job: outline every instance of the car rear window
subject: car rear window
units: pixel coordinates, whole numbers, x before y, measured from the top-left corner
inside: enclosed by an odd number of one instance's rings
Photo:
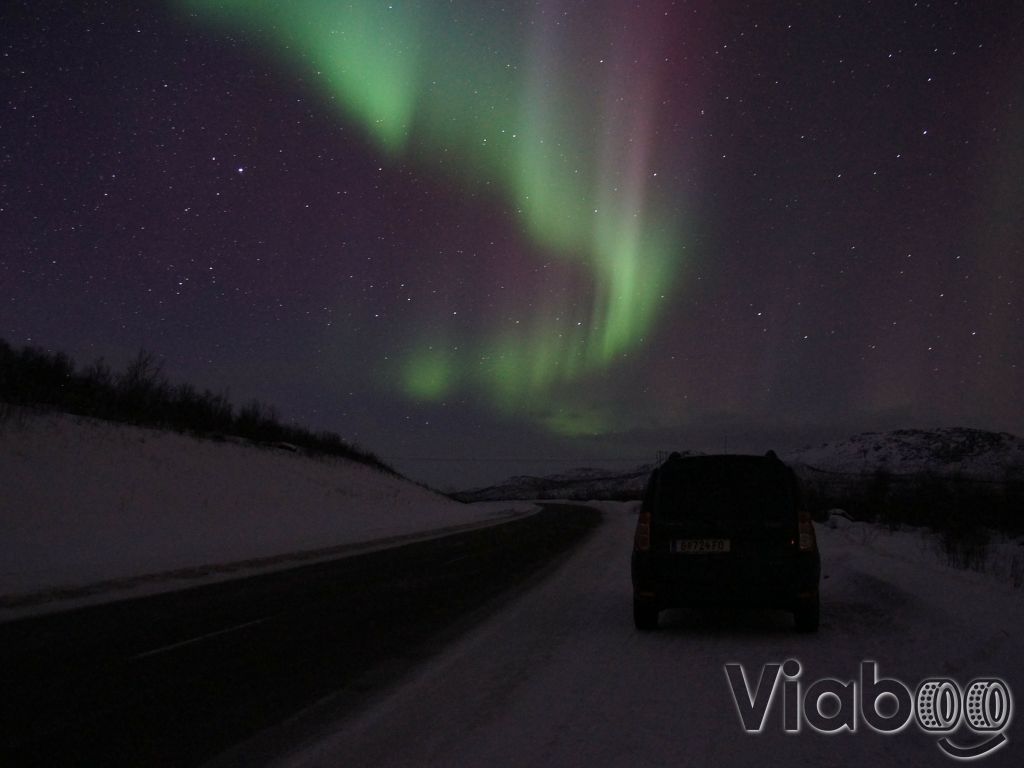
[[[665,520],[702,522],[721,530],[746,530],[765,527],[775,527],[795,523],[793,489],[789,471],[780,462],[758,457],[737,457],[709,459],[697,458],[680,460],[677,465],[663,467],[659,473],[656,514]]]

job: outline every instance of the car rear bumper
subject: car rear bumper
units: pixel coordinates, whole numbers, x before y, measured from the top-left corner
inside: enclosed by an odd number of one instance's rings
[[[784,558],[742,560],[714,555],[684,555],[643,552],[633,552],[631,569],[635,600],[661,608],[700,603],[732,603],[784,608],[791,608],[812,597],[818,592],[820,577],[820,557],[816,551],[795,553]]]

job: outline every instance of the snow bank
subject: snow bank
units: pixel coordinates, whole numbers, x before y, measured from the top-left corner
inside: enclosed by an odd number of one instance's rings
[[[340,458],[312,458],[284,450],[230,442],[215,442],[180,434],[65,415],[19,413],[0,425],[0,607],[25,603],[25,595],[59,597],[61,592],[79,594],[83,585],[94,585],[96,592],[136,585],[140,576],[171,573],[175,577],[204,575],[217,565],[264,566],[298,553],[313,554],[401,537],[425,535],[459,526],[484,524],[535,510],[534,505],[517,503],[460,504],[407,481]]]
[[[858,549],[862,558],[876,558],[875,562],[899,563],[925,574],[947,573],[951,570],[962,571],[961,580],[980,589],[992,587],[1018,589],[1024,586],[1024,537],[1013,538],[993,531],[983,543],[978,561],[967,567],[962,563],[953,562],[956,558],[943,547],[941,535],[930,529],[906,526],[894,530],[880,524],[852,520],[841,510],[833,510],[826,524],[817,526],[818,538],[824,549],[837,545],[846,548],[852,545]]]

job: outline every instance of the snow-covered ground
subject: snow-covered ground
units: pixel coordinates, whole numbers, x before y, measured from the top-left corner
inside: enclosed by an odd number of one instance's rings
[[[629,559],[636,505],[604,503],[606,523],[544,582],[522,595],[425,665],[417,675],[378,697],[363,711],[334,723],[284,754],[277,764],[297,768],[344,765],[623,766],[953,766],[958,763],[938,750],[936,735],[922,732],[914,723],[898,734],[872,732],[859,717],[856,732],[827,736],[804,725],[801,733],[783,733],[783,705],[775,702],[762,734],[743,732],[723,665],[741,662],[755,685],[763,664],[800,661],[804,689],[819,678],[858,679],[861,661],[875,661],[879,676],[897,678],[912,688],[928,677],[950,678],[962,686],[979,677],[1001,677],[1020,702],[1024,696],[1024,602],[1021,591],[992,576],[945,567],[919,537],[854,525],[818,526],[823,560],[823,625],[816,635],[796,635],[786,614],[703,615],[689,612],[664,612],[659,632],[639,633],[632,625]],[[975,765],[1020,767],[1024,762],[1024,714],[1017,710],[1006,732],[1010,742]],[[968,732],[953,738],[962,745],[980,741]]]
[[[229,442],[216,442],[165,431],[121,425],[57,413],[39,414],[20,412],[0,424],[0,617],[68,605],[71,601],[111,599],[142,591],[179,588],[182,584],[286,563],[404,537],[428,535],[457,526],[485,524],[537,509],[523,503],[460,504],[407,481],[346,460],[309,457],[279,449]]]
[[[963,550],[947,551],[943,544],[942,535],[928,528],[907,526],[892,530],[883,525],[851,520],[840,510],[838,514],[832,514],[825,527],[832,531],[839,531],[845,539],[879,555],[915,563],[929,569],[939,565],[959,567],[965,570],[964,579],[980,579],[979,585],[994,581],[1003,585],[1019,588],[1024,587],[1024,537],[1012,537],[990,530],[977,553],[977,562],[963,563]]]

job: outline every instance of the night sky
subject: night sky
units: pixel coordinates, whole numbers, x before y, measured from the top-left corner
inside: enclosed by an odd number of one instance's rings
[[[1024,4],[1017,2],[530,1],[155,0],[148,3],[5,1],[0,8],[0,338],[67,353],[83,365],[101,356],[118,368],[143,347],[161,357],[169,379],[274,404],[285,420],[337,433],[377,453],[414,479],[454,487],[589,464],[638,464],[666,449],[782,451],[867,430],[960,425],[1024,433]]]

